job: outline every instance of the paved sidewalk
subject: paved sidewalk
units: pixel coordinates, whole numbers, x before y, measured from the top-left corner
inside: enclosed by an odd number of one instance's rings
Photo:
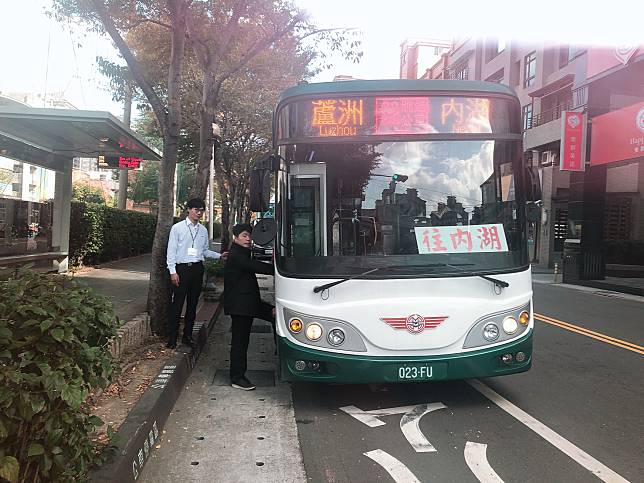
[[[102,265],[98,268],[92,268],[75,274],[74,279],[94,289],[99,293],[108,297],[113,303],[115,313],[124,323],[147,310],[147,300],[150,274],[151,254],[145,254],[140,256],[123,259]]]
[[[231,318],[221,314],[198,362],[166,423],[163,433],[138,480],[143,483],[199,482],[218,483],[238,483],[261,482],[300,483],[306,481],[295,421],[290,386],[279,382],[276,373],[277,358],[270,325],[255,318],[248,353],[248,376],[258,387],[252,391],[241,391],[230,386],[228,376]],[[273,301],[273,277],[258,276],[264,299]]]
[[[585,291],[595,291],[599,290],[618,293],[640,298],[644,296],[644,278],[633,278],[606,276],[604,280],[583,280],[576,284],[563,284],[563,276],[561,265],[556,276],[553,269],[536,265],[532,265],[532,279],[534,283],[551,284],[560,284],[570,288]]]

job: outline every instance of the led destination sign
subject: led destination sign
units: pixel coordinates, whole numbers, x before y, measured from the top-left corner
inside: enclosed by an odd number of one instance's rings
[[[495,120],[507,128],[507,105],[504,101],[478,97],[416,96],[375,96],[369,97],[326,98],[297,102],[297,118],[301,123],[296,130],[298,134],[307,137],[346,137],[380,135],[409,135],[443,133],[493,133],[491,110],[496,107]]]
[[[99,156],[99,167],[111,168],[128,169],[138,169],[140,166],[142,158],[138,157],[120,156]]]

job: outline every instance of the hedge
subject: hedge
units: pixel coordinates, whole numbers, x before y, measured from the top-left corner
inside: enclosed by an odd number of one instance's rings
[[[70,238],[70,260],[72,265],[90,265],[151,252],[156,225],[156,217],[152,215],[133,211],[121,210],[104,205],[79,202],[72,202],[71,211]]]
[[[65,277],[40,274],[24,269],[14,278],[0,282],[0,481],[63,482],[82,480],[89,467],[102,459],[90,438],[93,431],[104,423],[99,418],[90,414],[87,398],[90,391],[108,384],[117,366],[107,348],[108,341],[116,335],[118,323],[109,300]]]

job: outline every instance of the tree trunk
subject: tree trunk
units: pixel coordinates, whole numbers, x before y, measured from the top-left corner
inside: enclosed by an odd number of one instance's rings
[[[176,165],[178,142],[178,136],[164,135],[164,161],[160,167],[159,178],[159,199],[156,230],[153,242],[150,272],[150,278],[148,298],[148,312],[150,316],[152,332],[158,335],[166,335],[166,323],[169,316],[169,305],[171,294],[166,259],[167,247],[170,229],[173,223],[174,205],[174,174]]]
[[[181,0],[168,0],[173,26],[171,60],[168,73],[167,114],[161,118],[157,115],[164,132],[164,157],[159,174],[159,198],[157,222],[153,244],[148,299],[148,311],[153,334],[165,335],[169,310],[170,294],[169,275],[166,264],[166,255],[169,232],[173,222],[175,172],[182,121],[180,85],[185,51],[187,3]]]
[[[209,181],[210,162],[212,158],[213,150],[214,136],[212,130],[218,90],[214,80],[214,76],[207,70],[204,74],[204,84],[202,92],[202,104],[200,114],[200,144],[199,155],[194,182],[190,197],[205,200]]]

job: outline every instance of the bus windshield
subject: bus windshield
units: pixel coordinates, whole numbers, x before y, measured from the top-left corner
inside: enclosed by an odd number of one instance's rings
[[[280,146],[280,153],[287,163],[278,175],[278,202],[276,211],[281,220],[276,261],[280,271],[295,277],[331,277],[355,275],[374,268],[396,266],[396,271],[376,270],[366,278],[461,275],[465,273],[498,273],[525,268],[528,263],[525,238],[524,199],[522,191],[520,141],[494,139],[464,140],[446,140],[319,143],[297,143]]]

